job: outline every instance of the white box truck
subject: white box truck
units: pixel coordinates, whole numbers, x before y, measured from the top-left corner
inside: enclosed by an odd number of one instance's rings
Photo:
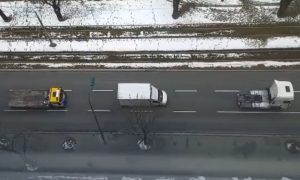
[[[117,97],[119,101],[121,106],[165,106],[167,102],[167,95],[165,91],[158,89],[149,83],[118,83],[118,93]]]

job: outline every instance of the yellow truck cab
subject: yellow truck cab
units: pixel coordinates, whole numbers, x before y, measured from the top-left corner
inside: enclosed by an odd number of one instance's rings
[[[50,106],[59,108],[67,106],[66,105],[66,95],[62,88],[58,87],[51,87],[49,93],[49,104]]]

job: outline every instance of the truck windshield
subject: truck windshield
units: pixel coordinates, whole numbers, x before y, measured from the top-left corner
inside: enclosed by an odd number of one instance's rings
[[[151,86],[151,92],[152,90],[151,97],[152,101],[157,102],[159,102],[158,95],[159,97],[158,90],[158,89],[153,86]]]
[[[62,103],[64,95],[64,91],[62,89],[59,97],[59,103]]]
[[[158,101],[161,102],[162,102],[163,98],[163,94],[161,90],[158,90]]]
[[[277,84],[274,82],[269,89],[270,97],[270,98],[272,101],[276,98],[278,90],[277,88]]]

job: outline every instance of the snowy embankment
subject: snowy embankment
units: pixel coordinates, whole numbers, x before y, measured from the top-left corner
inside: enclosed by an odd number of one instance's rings
[[[180,7],[182,15],[178,20],[172,19],[172,1],[164,0],[127,0],[117,1],[113,0],[95,1],[90,1],[86,0],[78,1],[63,1],[61,5],[61,9],[63,16],[69,18],[63,22],[59,22],[51,6],[38,3],[33,3],[29,1],[14,1],[0,2],[1,9],[8,14],[13,16],[13,20],[8,23],[0,20],[0,26],[4,27],[31,26],[41,26],[35,14],[36,11],[43,21],[45,26],[146,26],[175,25],[214,23],[241,23],[246,24],[253,23],[264,24],[270,22],[300,22],[300,17],[290,18],[278,18],[277,13],[279,6],[279,0],[256,0],[258,1],[249,0],[245,1],[233,0],[203,0],[182,1]]]
[[[294,66],[299,66],[300,62],[291,62],[269,61],[235,61],[231,62],[182,62],[174,63],[170,62],[158,63],[2,63],[0,67],[4,69],[8,68],[15,69],[32,69],[36,68],[41,69],[79,69],[83,68],[88,69],[119,69],[170,69],[168,68],[175,69],[217,69],[230,68],[241,69],[270,68],[274,69],[281,68],[286,68]]]
[[[113,0],[93,1],[86,0],[78,1],[63,1],[61,7],[63,16],[69,18],[65,21],[59,22],[51,6],[38,3],[33,3],[29,1],[12,1],[0,2],[1,9],[13,17],[12,21],[8,23],[0,20],[0,27],[4,32],[6,27],[41,26],[35,14],[35,11],[40,16],[45,26],[88,26],[120,28],[128,27],[133,28],[145,26],[157,27],[164,26],[182,27],[183,25],[202,26],[208,24],[225,24],[229,23],[248,24],[261,24],[279,22],[300,22],[300,15],[293,18],[278,18],[277,15],[279,0],[248,0],[244,1],[236,0],[182,0],[180,7],[182,15],[177,21],[172,18],[172,1],[166,0],[127,0],[117,1]],[[159,51],[185,51],[256,49],[262,48],[266,49],[279,48],[300,48],[300,37],[293,36],[285,37],[277,37],[256,39],[223,37],[208,37],[201,36],[197,37],[171,38],[147,38],[141,37],[134,39],[109,39],[69,40],[56,39],[52,40],[58,45],[50,48],[49,43],[46,39],[14,40],[0,40],[0,52],[24,52],[47,51],[54,52],[65,51],[69,52],[74,51],[110,52]],[[2,63],[0,68],[75,68],[79,67],[94,68],[132,68],[136,69],[141,68],[246,68],[265,67],[270,68],[274,67],[299,66],[300,62],[267,61],[221,62],[195,62],[192,59],[191,62],[137,63],[139,62],[125,63],[62,63],[58,62],[48,63],[31,62],[33,63]]]
[[[23,52],[46,51],[56,52],[61,51],[111,51],[109,52],[118,51],[164,51],[168,51],[211,50],[253,49],[266,48],[300,48],[300,37],[291,36],[293,37],[279,37],[269,38],[263,41],[259,40],[243,38],[214,37],[206,38],[168,38],[124,39],[101,39],[95,40],[95,39],[83,41],[71,40],[57,40],[53,41],[58,45],[55,47],[49,47],[49,40],[0,40],[0,52]]]

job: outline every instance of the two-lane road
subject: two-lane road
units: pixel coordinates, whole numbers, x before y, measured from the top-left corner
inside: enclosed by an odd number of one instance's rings
[[[169,72],[160,71],[158,72],[0,72],[0,80],[1,84],[0,89],[1,96],[0,101],[0,123],[3,131],[37,130],[56,131],[92,131],[96,130],[96,125],[89,107],[88,98],[88,94],[90,90],[90,78],[95,76],[96,80],[94,90],[91,94],[92,102],[104,131],[118,131],[127,129],[129,125],[128,120],[130,116],[130,109],[126,109],[120,107],[116,98],[117,88],[117,82],[150,82],[155,86],[166,91],[168,95],[168,106],[152,108],[150,112],[145,113],[154,113],[156,118],[155,123],[154,130],[162,132],[195,132],[224,133],[277,134],[300,134],[300,98],[298,98],[300,87],[300,72],[294,71],[279,72],[245,71],[221,71]],[[291,80],[296,91],[295,100],[291,107],[288,111],[278,112],[251,112],[239,111],[236,105],[236,93],[241,90],[254,89],[261,89],[270,85],[274,79],[281,80]],[[57,85],[61,86],[68,91],[69,102],[68,107],[65,111],[48,111],[44,110],[30,111],[12,111],[6,106],[9,100],[8,93],[9,89],[46,89],[53,85]]]

